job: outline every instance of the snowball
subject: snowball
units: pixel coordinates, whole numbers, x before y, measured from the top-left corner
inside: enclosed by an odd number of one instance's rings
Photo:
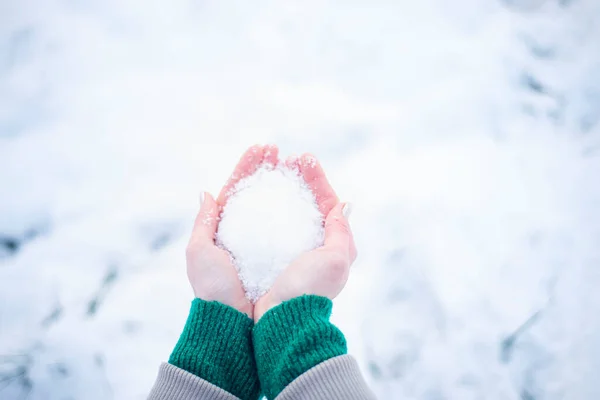
[[[241,180],[234,188],[223,210],[216,237],[217,245],[229,251],[248,298],[254,303],[269,290],[280,273],[301,253],[317,248],[323,244],[323,218],[317,206],[315,198],[303,179],[297,172],[282,165],[277,166],[263,165],[252,175]]]

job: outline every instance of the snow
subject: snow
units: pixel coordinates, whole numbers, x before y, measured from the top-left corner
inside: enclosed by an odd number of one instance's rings
[[[217,244],[229,251],[246,292],[247,297],[254,303],[268,291],[282,271],[300,254],[315,249],[323,244],[323,218],[317,206],[314,196],[299,172],[282,165],[275,166],[264,164],[255,173],[237,182],[221,214],[216,237]]]
[[[185,273],[185,246],[197,208],[198,188],[217,194],[243,151],[254,143],[277,143],[283,154],[311,152],[320,160],[341,200],[353,202],[352,224],[359,254],[345,291],[336,299],[333,318],[344,333],[370,384],[382,399],[599,399],[600,301],[599,245],[600,235],[600,3],[594,0],[400,1],[376,0],[368,2],[330,0],[245,2],[106,0],[0,1],[0,354],[0,399],[61,399],[144,399],[162,362],[168,358],[184,323],[192,295]]]

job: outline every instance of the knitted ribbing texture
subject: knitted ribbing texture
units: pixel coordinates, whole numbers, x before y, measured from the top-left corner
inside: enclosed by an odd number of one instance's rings
[[[342,332],[329,321],[333,304],[328,298],[311,295],[305,295],[282,303],[268,311],[263,315],[253,329],[254,349],[259,378],[262,390],[268,399],[273,399],[289,384],[305,372],[317,365],[327,360],[347,353],[346,341]]]
[[[200,299],[195,299],[192,303],[190,312],[186,324],[178,342],[169,359],[169,363],[193,374],[219,387],[243,400],[257,400],[260,391],[252,345],[252,331],[253,321],[246,315],[230,307],[215,301],[208,302]]]

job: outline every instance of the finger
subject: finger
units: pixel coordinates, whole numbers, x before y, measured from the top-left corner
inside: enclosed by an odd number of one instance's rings
[[[298,172],[299,174],[299,160],[298,156],[294,155],[290,155],[285,161],[285,163],[286,167],[293,170]]]
[[[278,157],[279,148],[275,145],[267,145],[265,146],[264,147],[264,152],[263,163],[268,165],[273,168],[278,165],[279,162]]]
[[[204,192],[202,204],[195,220],[190,241],[190,245],[198,246],[201,245],[213,245],[218,224],[219,208],[214,198],[208,193]]]
[[[339,202],[338,198],[333,189],[329,183],[321,166],[317,159],[313,155],[306,153],[301,156],[298,162],[299,170],[305,181],[315,196],[318,207],[323,216],[327,216],[330,212]]]
[[[325,220],[324,235],[324,242],[323,249],[336,254],[341,258],[348,261],[348,266],[352,261],[356,254],[352,254],[353,240],[352,233],[347,219],[344,215],[344,203],[339,203],[330,211]]]
[[[260,145],[254,145],[245,152],[240,159],[232,174],[222,189],[216,201],[220,208],[222,208],[226,202],[228,196],[231,194],[234,187],[241,179],[254,173],[263,161],[264,153],[264,147]]]

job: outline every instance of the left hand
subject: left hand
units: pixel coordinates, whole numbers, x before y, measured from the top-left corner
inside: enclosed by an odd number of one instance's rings
[[[228,253],[215,245],[215,236],[218,225],[220,214],[233,188],[241,179],[254,173],[260,165],[264,163],[277,164],[278,150],[276,146],[261,146],[257,145],[248,149],[241,158],[233,173],[216,200],[208,193],[204,193],[201,207],[195,221],[191,237],[186,250],[187,270],[187,275],[196,297],[208,301],[218,301],[248,315],[252,319],[254,308],[246,297],[244,289]]]

